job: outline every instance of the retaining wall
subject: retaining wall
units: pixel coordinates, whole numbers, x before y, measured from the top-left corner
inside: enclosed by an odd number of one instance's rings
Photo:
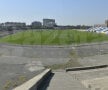
[[[89,56],[101,54],[108,54],[108,42],[103,42],[101,43],[94,43],[88,44],[72,45],[66,45],[62,46],[64,45],[60,46],[54,45],[53,46],[47,45],[33,45],[35,46],[29,45],[18,45],[4,44],[0,44],[0,55],[13,56],[25,57],[36,58],[69,58],[70,53],[72,52],[76,52],[77,56],[80,57]]]
[[[88,70],[94,69],[107,68],[108,66],[108,65],[101,65],[97,66],[93,66],[89,67],[91,66],[85,67],[81,67],[69,68],[66,69],[66,72],[71,71],[75,71]]]

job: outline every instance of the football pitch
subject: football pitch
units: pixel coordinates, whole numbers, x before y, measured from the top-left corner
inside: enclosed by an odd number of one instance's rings
[[[69,45],[74,44],[87,43],[96,42],[107,41],[108,39],[108,35],[94,33],[92,32],[84,32],[76,30],[25,30],[27,31],[23,31],[10,35],[6,36],[2,38],[0,38],[0,42],[3,43],[21,44],[24,45],[22,44],[27,45]]]

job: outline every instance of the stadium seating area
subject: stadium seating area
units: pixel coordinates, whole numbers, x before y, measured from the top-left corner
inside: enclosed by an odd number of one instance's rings
[[[99,33],[108,34],[108,27],[94,27],[90,28],[86,31],[93,32]]]

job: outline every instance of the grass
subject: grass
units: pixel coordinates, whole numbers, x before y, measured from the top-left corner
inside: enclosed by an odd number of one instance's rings
[[[12,79],[14,80],[8,80],[4,83],[3,90],[9,90],[14,88],[18,86],[19,85],[20,85],[26,81],[27,81],[27,77],[25,76],[20,76],[15,79],[17,80]]]
[[[67,68],[78,67],[82,66],[78,61],[78,56],[75,50],[72,50],[70,53],[70,57],[69,55],[70,59],[67,63],[57,64],[46,66],[46,68],[52,68],[50,69],[55,70],[62,69],[63,70]]]
[[[63,69],[63,70],[67,68],[78,67],[82,66],[76,61],[74,60],[70,60],[66,63],[61,64],[57,64],[46,66],[46,68],[51,68],[52,70]]]
[[[102,34],[98,34],[90,32],[83,32],[75,30],[41,30],[43,31],[39,30],[30,30],[21,32],[11,35],[5,36],[7,37],[0,38],[0,42],[3,43],[21,44],[34,45],[65,45],[74,44],[87,43],[96,42],[107,41],[108,39],[108,35]]]

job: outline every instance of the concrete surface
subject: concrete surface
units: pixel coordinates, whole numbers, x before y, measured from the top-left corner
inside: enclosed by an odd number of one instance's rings
[[[75,80],[72,76],[65,72],[54,72],[54,75],[51,80],[48,86],[47,83],[48,85],[47,81],[45,86],[42,86],[44,87],[40,90],[90,90],[88,89],[87,89],[83,86],[85,85],[82,85],[79,81]]]
[[[38,90],[39,85],[41,84],[46,77],[45,76],[49,77],[46,75],[50,75],[51,74],[51,70],[49,69],[44,70],[43,72],[36,76],[31,79],[23,84],[19,86],[12,90]]]
[[[105,55],[98,55],[86,57],[80,58],[79,57],[78,62],[83,66],[89,66],[102,65],[108,65],[108,54],[103,54]]]
[[[68,45],[62,46],[64,45],[59,46],[55,45],[52,46],[48,45],[33,45],[35,46],[27,45],[21,45],[23,46],[19,45],[4,44],[0,44],[0,55],[15,56],[25,57],[34,58],[69,58],[70,54],[70,53],[75,52],[76,52],[77,56],[79,57],[92,56],[96,55],[107,54],[108,52],[108,43],[97,43],[95,44],[79,45]]]
[[[12,57],[6,56],[7,57],[3,56],[5,57],[0,57],[0,90],[12,90],[12,88],[16,87],[16,86],[21,84],[35,76],[42,72],[44,69],[44,68],[41,62],[39,61],[35,61],[34,59],[34,61],[29,58],[28,59]]]
[[[96,45],[90,46],[92,45],[87,46],[75,47],[71,46],[67,47],[68,46],[62,47],[42,46],[20,46],[8,45],[0,44],[0,72],[3,72],[1,73],[0,74],[0,90],[4,90],[2,89],[7,82],[8,81],[12,80],[12,82],[13,82],[17,81],[17,78],[22,75],[27,77],[27,80],[35,76],[40,73],[43,69],[44,67],[42,66],[47,65],[49,65],[63,63],[68,62],[70,59],[70,53],[74,51],[78,52],[77,53],[77,58],[79,63],[83,66],[92,66],[97,65],[108,64],[108,59],[107,61],[108,56],[107,52],[108,54],[108,44],[102,44],[104,45],[98,44],[100,45]],[[50,85],[45,85],[49,87],[47,88],[46,86],[43,90],[65,90],[71,90],[71,88],[75,88],[72,90],[89,90],[87,89],[83,89],[85,88],[83,84],[80,82],[86,79],[92,79],[98,77],[102,77],[108,75],[108,70],[102,70],[100,71],[80,72],[80,75],[79,72],[66,73],[64,72],[55,72],[54,77],[52,77],[51,83],[48,84]],[[13,88],[11,87],[7,90],[11,90]],[[104,55],[101,55],[102,54]],[[68,88],[65,88],[66,87]]]
[[[99,78],[97,78],[88,80],[84,80],[82,83],[88,88],[88,87],[92,89],[90,90],[96,90],[96,88],[100,89],[101,90],[108,90],[108,76],[105,77]]]
[[[104,79],[107,77],[108,77],[108,68],[103,68],[101,69],[90,70],[78,71],[74,71],[66,72],[68,73],[61,71],[63,72],[56,71],[52,77],[47,80],[40,90],[107,90],[108,85],[107,84],[108,81]],[[89,80],[91,80],[91,83],[90,85],[86,85],[86,81],[88,81],[89,84],[90,82]],[[97,82],[95,78],[99,78],[97,80]],[[94,80],[96,81],[93,81]]]

